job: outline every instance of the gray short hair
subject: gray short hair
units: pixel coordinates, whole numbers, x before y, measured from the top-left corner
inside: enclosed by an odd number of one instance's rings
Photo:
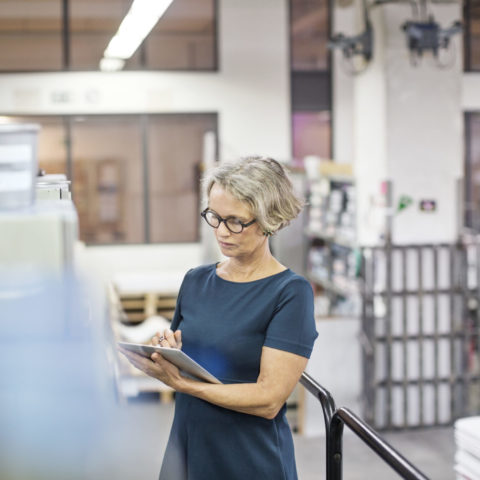
[[[224,163],[206,173],[203,181],[207,198],[214,184],[217,184],[237,199],[248,204],[260,227],[267,234],[271,234],[284,227],[301,212],[304,204],[294,193],[293,186],[284,167],[274,159],[257,156],[249,156],[234,162]]]

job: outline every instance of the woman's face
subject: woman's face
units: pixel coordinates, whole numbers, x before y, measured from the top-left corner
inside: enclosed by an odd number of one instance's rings
[[[224,255],[228,257],[239,257],[251,255],[258,249],[264,246],[267,239],[264,235],[257,222],[243,229],[242,233],[233,233],[228,230],[223,221],[219,227],[213,230],[221,250]],[[251,212],[247,204],[237,199],[217,184],[214,184],[209,195],[209,199],[208,208],[223,218],[232,217],[236,217],[243,223],[247,223],[254,219],[254,215]]]

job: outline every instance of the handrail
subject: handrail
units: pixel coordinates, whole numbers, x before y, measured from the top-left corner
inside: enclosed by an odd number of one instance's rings
[[[343,428],[346,424],[361,440],[403,478],[409,480],[428,480],[428,478],[383,439],[367,424],[347,408],[341,407],[337,409],[332,395],[307,373],[303,372],[299,382],[320,401],[323,410],[326,433],[326,480],[342,480],[342,448]]]

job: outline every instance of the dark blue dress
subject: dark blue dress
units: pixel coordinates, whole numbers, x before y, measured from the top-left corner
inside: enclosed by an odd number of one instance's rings
[[[310,284],[302,277],[289,270],[255,281],[241,283],[224,280],[216,274],[216,265],[209,265],[190,270],[185,277],[180,290],[176,309],[171,329],[182,329],[182,349],[224,383],[255,383],[259,374],[262,347],[266,346],[294,353],[309,358],[316,335],[313,309],[313,294]],[[229,410],[179,392],[176,396],[175,415],[160,475],[160,480],[297,480],[292,436],[285,415],[285,405],[273,420]]]

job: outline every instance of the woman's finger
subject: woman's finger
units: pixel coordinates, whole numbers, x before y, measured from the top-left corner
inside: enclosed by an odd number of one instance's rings
[[[177,348],[181,349],[182,344],[181,331],[182,330],[177,330],[174,332],[174,336],[176,341]]]
[[[136,368],[142,371],[146,374],[163,382],[169,385],[174,377],[178,376],[178,368],[176,367],[165,359],[158,353],[153,353],[150,358],[134,353],[119,346],[118,348],[120,352],[124,354],[129,362]],[[163,343],[167,343],[164,339]]]
[[[127,350],[122,349],[119,351],[124,354],[127,359],[131,364],[137,368],[140,368],[140,366],[142,362],[142,357],[139,356],[134,353]]]
[[[155,346],[159,345],[161,340],[163,337],[160,332],[156,332],[154,336],[153,336],[151,340],[151,344]]]
[[[165,329],[164,334],[164,342],[162,342],[162,345],[173,348],[176,348],[176,340],[173,331],[170,329]]]
[[[181,333],[180,329],[175,332],[168,328],[164,330],[163,335],[161,333],[157,333],[152,339],[152,344],[171,348],[176,348],[180,349],[182,344],[181,339]]]

